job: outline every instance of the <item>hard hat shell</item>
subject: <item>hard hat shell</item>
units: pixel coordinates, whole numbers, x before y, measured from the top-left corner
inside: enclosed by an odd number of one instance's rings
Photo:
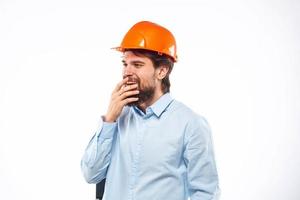
[[[177,60],[177,50],[175,38],[171,32],[167,29],[155,23],[147,21],[141,21],[132,26],[129,30],[125,35],[122,41],[120,46],[113,49],[124,52],[127,49],[144,49],[158,52],[160,54],[166,54],[172,58],[175,63]]]

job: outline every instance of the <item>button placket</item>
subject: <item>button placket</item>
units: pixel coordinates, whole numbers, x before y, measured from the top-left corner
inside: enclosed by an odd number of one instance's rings
[[[145,133],[146,128],[145,130],[146,124],[145,125],[146,120],[144,118],[145,116],[140,119],[140,126],[138,131],[137,129],[137,136],[136,151],[133,155],[132,173],[132,177],[130,183],[130,194],[131,200],[132,200],[136,199],[134,198],[135,194],[134,193],[134,186],[136,185],[138,177],[138,167],[141,155],[142,144],[142,140]]]

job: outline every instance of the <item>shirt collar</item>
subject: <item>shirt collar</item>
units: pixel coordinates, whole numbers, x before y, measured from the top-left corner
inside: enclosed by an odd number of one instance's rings
[[[173,99],[170,94],[171,93],[167,93],[163,95],[162,95],[158,100],[146,109],[146,114],[143,113],[140,109],[135,106],[134,107],[139,113],[140,114],[144,115],[148,115],[153,112],[157,117],[160,117],[163,112],[165,111],[168,106],[173,100]]]

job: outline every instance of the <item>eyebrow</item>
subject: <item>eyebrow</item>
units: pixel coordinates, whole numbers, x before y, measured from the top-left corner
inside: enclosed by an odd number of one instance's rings
[[[134,60],[129,62],[132,64],[145,64],[145,62],[137,60]],[[124,64],[127,64],[125,60],[122,60],[123,65]]]

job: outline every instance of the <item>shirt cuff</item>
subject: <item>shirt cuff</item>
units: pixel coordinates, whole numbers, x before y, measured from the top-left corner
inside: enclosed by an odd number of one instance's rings
[[[102,139],[109,139],[113,137],[115,130],[115,129],[117,126],[117,122],[112,122],[114,123],[108,122],[104,122],[103,119],[103,115],[100,119],[97,131],[96,136]]]

